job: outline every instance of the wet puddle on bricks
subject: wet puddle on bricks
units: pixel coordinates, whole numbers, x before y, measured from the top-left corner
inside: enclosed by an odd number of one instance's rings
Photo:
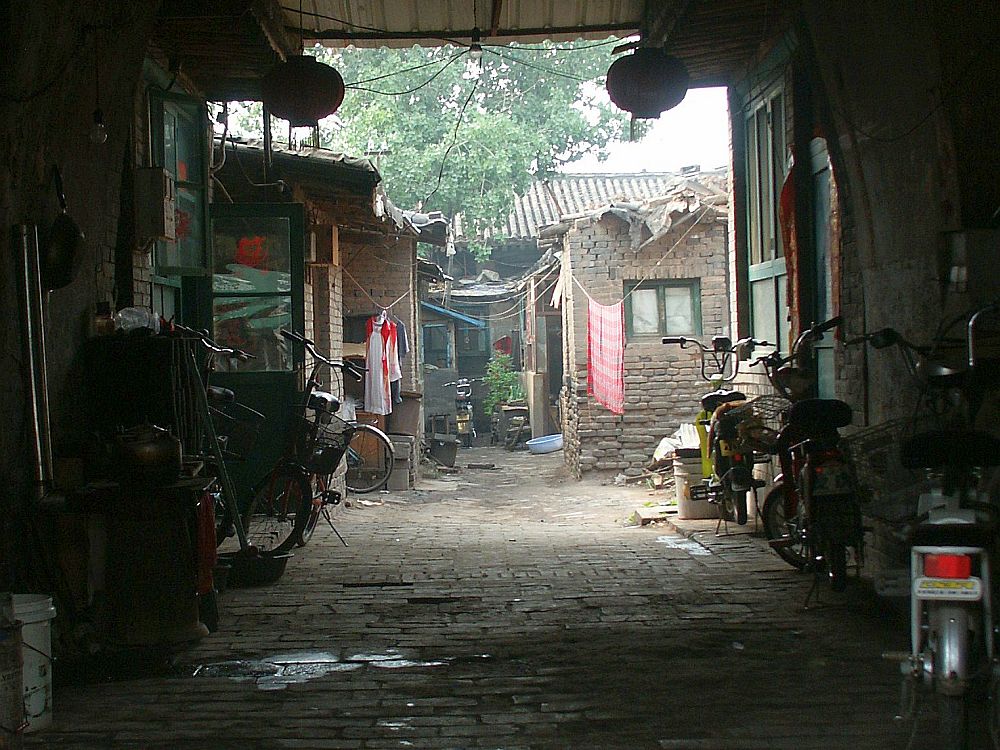
[[[665,535],[656,538],[656,542],[664,545],[670,548],[683,551],[695,556],[708,556],[713,554],[710,550],[696,541],[687,538],[675,536]]]
[[[371,669],[385,670],[442,668],[456,663],[492,660],[492,655],[482,654],[466,657],[453,657],[438,659],[422,659],[392,648],[383,651],[351,653],[342,657],[336,653],[307,651],[273,655],[254,659],[243,659],[203,664],[183,670],[184,675],[196,678],[226,678],[239,682],[253,682],[260,690],[282,690],[290,685],[299,684],[335,673]]]

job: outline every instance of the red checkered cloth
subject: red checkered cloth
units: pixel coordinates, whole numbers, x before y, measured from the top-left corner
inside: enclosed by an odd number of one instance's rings
[[[597,402],[616,414],[624,414],[624,352],[625,342],[623,301],[607,307],[590,299],[588,310],[588,395],[592,395]]]

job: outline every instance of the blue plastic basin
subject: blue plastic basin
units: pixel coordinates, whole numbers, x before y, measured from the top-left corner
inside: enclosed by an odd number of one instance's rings
[[[554,434],[532,439],[526,442],[526,446],[531,453],[540,454],[549,453],[563,449],[563,434]]]

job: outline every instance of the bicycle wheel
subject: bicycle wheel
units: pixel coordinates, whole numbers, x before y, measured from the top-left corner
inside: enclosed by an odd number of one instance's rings
[[[311,482],[310,505],[306,520],[296,544],[300,547],[305,546],[312,537],[323,511],[325,494],[329,487],[332,477],[331,475],[314,475]]]
[[[350,440],[345,458],[347,463],[346,484],[348,490],[360,494],[371,492],[382,487],[388,479],[393,467],[394,454],[392,445],[387,435],[375,427],[363,424],[357,426]]]
[[[296,543],[310,514],[312,495],[308,478],[292,467],[278,467],[267,477],[255,492],[244,516],[244,524],[248,541],[263,553],[275,554],[287,551]]]
[[[937,695],[939,719],[940,740],[944,743],[942,746],[943,750],[969,750],[969,723],[967,693],[958,695],[942,694]]]
[[[765,499],[762,510],[764,531],[769,542],[776,542],[771,546],[783,560],[796,569],[802,570],[809,560],[808,552],[798,525],[797,517],[788,518],[786,491],[789,487],[783,483],[778,483],[769,491]]]

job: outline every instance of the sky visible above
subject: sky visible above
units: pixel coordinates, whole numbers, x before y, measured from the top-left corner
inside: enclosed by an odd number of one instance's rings
[[[593,172],[675,172],[686,166],[697,165],[706,170],[729,165],[729,143],[726,88],[699,88],[690,90],[685,98],[677,107],[662,114],[659,119],[650,121],[653,127],[641,141],[614,144],[610,148],[611,157],[603,162],[588,156],[566,166],[562,171],[568,173]]]

